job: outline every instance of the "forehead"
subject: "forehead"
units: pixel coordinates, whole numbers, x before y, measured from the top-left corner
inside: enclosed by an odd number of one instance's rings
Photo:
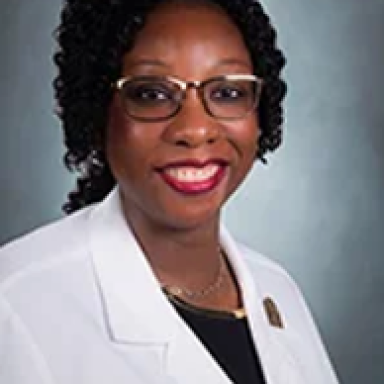
[[[145,68],[141,63],[158,63],[158,67],[164,67],[164,71],[183,76],[183,72],[191,76],[215,70],[219,66],[243,67],[243,70],[251,71],[252,65],[249,54],[239,30],[227,14],[221,9],[211,4],[205,4],[201,2],[194,4],[187,2],[166,1],[149,14],[145,24],[136,37],[134,47],[125,55],[123,64],[124,72],[129,73],[137,69],[144,70]]]

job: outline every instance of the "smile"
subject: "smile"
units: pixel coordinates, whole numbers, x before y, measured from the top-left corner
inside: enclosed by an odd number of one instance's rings
[[[169,178],[170,177],[180,182],[201,182],[206,181],[215,175],[219,169],[219,165],[215,164],[210,164],[202,168],[186,167],[174,168],[170,168],[164,171],[168,174]]]
[[[184,164],[186,165],[171,166],[167,167],[160,172],[162,179],[173,189],[184,194],[200,194],[210,192],[218,186],[225,175],[226,165],[222,163],[215,162],[211,162],[207,164],[196,166]]]

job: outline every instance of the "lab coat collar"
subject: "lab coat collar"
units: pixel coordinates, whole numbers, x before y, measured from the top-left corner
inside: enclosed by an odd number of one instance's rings
[[[161,321],[161,327],[153,326],[154,321],[159,324],[168,304],[154,275],[141,249],[129,227],[122,212],[119,192],[116,187],[100,204],[96,205],[90,216],[90,246],[94,264],[96,276],[103,303],[106,323],[112,338],[115,342],[146,343],[165,343],[172,339],[175,332],[172,321]]]
[[[204,375],[205,382],[228,384],[230,381],[189,328],[182,321],[163,293],[160,286],[127,223],[122,212],[119,193],[117,187],[104,201],[96,206],[90,216],[90,246],[101,297],[103,302],[106,325],[114,342],[146,346],[164,346],[167,352],[165,360],[166,370],[176,377],[183,377],[182,383],[196,383],[197,376],[189,372],[190,379],[186,380],[185,373],[191,370],[190,362],[182,357],[189,353],[193,355],[193,369]],[[222,226],[220,233],[220,241],[239,282],[244,305],[248,315],[249,324],[259,355],[267,382],[275,384],[302,383],[296,375],[294,368],[294,362],[288,351],[271,332],[271,328],[263,308],[263,299],[248,266],[242,258],[236,244]]]

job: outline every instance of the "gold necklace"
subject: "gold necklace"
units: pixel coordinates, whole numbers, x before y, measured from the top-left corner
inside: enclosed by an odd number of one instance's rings
[[[224,280],[225,264],[223,254],[219,248],[219,253],[220,265],[214,281],[205,287],[201,289],[197,290],[192,290],[172,285],[166,285],[162,287],[165,291],[174,296],[182,296],[186,297],[190,299],[200,299],[207,296],[220,289]]]

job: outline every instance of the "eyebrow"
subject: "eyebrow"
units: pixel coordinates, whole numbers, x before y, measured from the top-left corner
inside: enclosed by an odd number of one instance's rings
[[[136,60],[128,61],[127,65],[132,68],[134,67],[141,66],[156,66],[167,67],[169,66],[165,63],[159,60],[151,59],[140,59]]]
[[[134,67],[143,66],[157,66],[165,68],[166,68],[170,67],[165,63],[160,60],[152,59],[137,59],[139,60],[134,60],[127,63],[129,67],[134,68]],[[252,67],[249,62],[240,59],[234,58],[227,58],[219,61],[214,67],[229,66],[236,65],[240,66],[245,67],[250,70]]]
[[[238,65],[244,67],[248,68],[246,69],[251,69],[252,67],[250,63],[246,61],[240,59],[234,58],[228,58],[226,59],[220,60],[216,66],[217,67],[234,65]]]

